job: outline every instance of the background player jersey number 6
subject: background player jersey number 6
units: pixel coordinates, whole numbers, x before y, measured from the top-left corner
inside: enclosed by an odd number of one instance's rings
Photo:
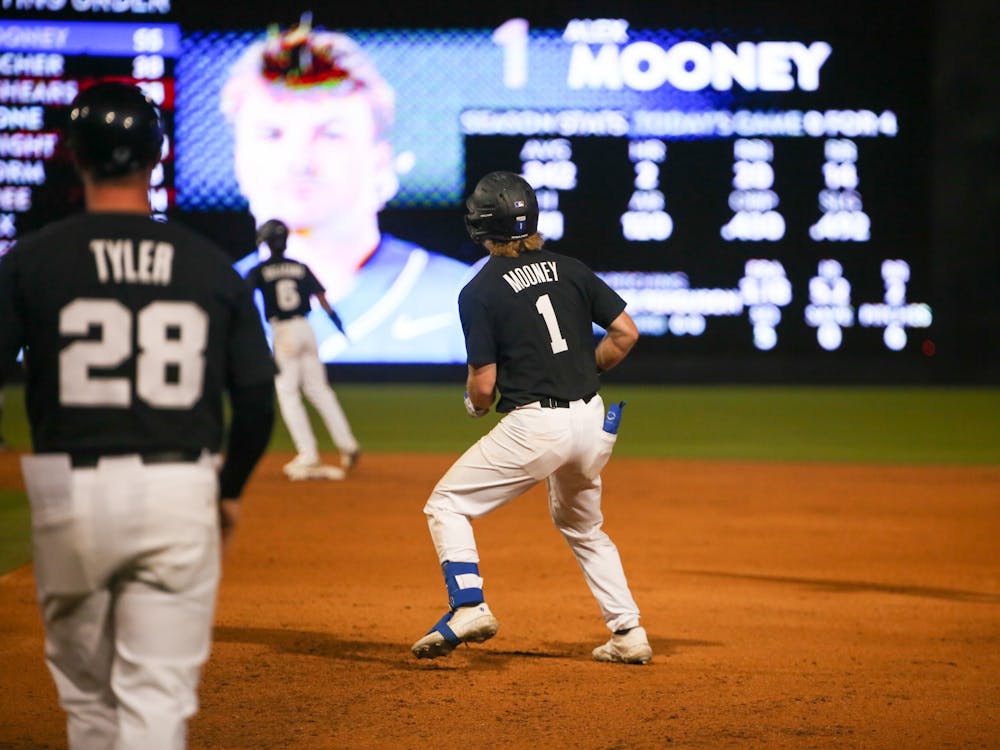
[[[190,301],[154,301],[133,314],[123,303],[113,299],[80,298],[68,304],[60,310],[59,331],[64,336],[86,336],[94,327],[100,331],[99,338],[75,340],[60,351],[59,393],[62,406],[128,408],[133,404],[132,385],[128,378],[100,373],[120,367],[135,355],[135,395],[154,408],[184,409],[193,407],[202,397],[205,371],[205,353],[208,337],[208,316],[202,308]]]
[[[298,290],[298,282],[294,279],[280,279],[276,282],[275,289],[276,302],[279,309],[285,312],[295,310],[300,307],[302,300]]]

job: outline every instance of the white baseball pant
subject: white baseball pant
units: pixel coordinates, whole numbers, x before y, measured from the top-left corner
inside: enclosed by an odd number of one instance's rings
[[[567,541],[598,604],[607,627],[612,631],[638,626],[640,614],[628,586],[618,550],[602,527],[600,472],[609,460],[617,436],[603,431],[604,405],[598,394],[588,402],[574,401],[566,408],[543,408],[536,402],[510,411],[491,431],[466,451],[439,481],[423,509],[440,562],[480,562],[470,519],[479,518],[515,499],[542,480],[547,480],[550,514],[555,525]]]
[[[276,390],[282,415],[298,454],[311,461],[318,460],[317,442],[301,397],[303,393],[318,411],[338,451],[342,453],[352,453],[358,449],[358,443],[353,434],[345,414],[328,380],[325,367],[319,358],[315,335],[306,317],[298,317],[287,320],[271,319],[274,354],[279,371],[275,379]]]
[[[199,462],[144,465],[137,455],[102,458],[95,468],[72,468],[66,454],[23,456],[22,467],[32,511],[34,564],[37,592],[45,629],[45,655],[67,718],[68,745],[71,750],[125,749],[180,750],[185,747],[187,721],[196,711],[199,674],[209,654],[216,596],[220,576],[217,477],[212,456],[206,454]]]

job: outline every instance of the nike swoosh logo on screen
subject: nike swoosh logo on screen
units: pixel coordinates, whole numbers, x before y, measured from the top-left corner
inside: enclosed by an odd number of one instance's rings
[[[414,317],[404,314],[395,319],[391,328],[391,333],[394,338],[402,340],[412,339],[433,332],[451,325],[455,319],[451,313],[441,313],[433,315],[420,317]]]

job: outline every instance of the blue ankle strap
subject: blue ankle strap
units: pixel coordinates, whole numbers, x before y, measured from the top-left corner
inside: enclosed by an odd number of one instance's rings
[[[480,582],[478,563],[457,562],[447,561],[441,565],[449,596],[449,605],[453,610],[464,605],[476,604],[484,602],[482,585],[463,588],[459,581],[460,576],[473,578]]]
[[[441,634],[445,641],[453,645],[457,645],[462,642],[455,633],[447,625],[455,610],[450,610],[432,627],[428,634],[436,631]]]

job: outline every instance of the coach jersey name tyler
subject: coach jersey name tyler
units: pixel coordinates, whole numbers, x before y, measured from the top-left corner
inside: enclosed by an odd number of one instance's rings
[[[95,258],[98,281],[102,283],[132,283],[168,286],[171,280],[174,251],[173,245],[167,242],[144,239],[138,242],[138,253],[130,239],[95,239],[90,241],[90,249]]]

